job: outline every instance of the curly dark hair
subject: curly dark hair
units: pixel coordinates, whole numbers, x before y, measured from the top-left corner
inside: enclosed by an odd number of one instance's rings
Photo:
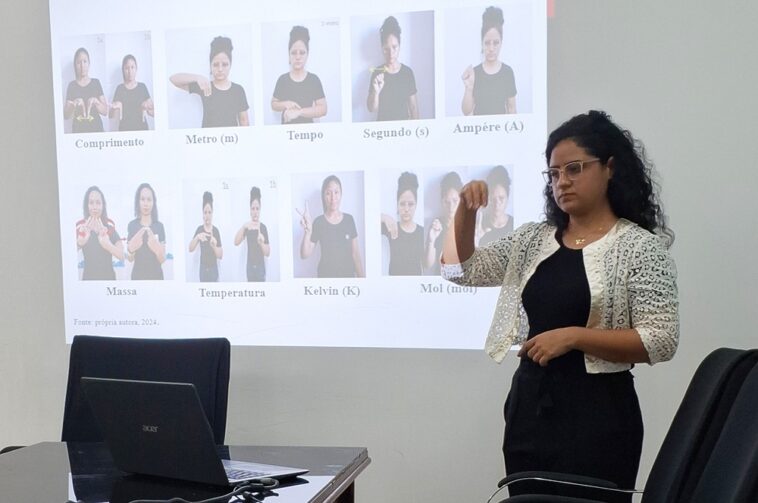
[[[551,133],[548,138],[545,154],[548,164],[553,150],[560,141],[570,140],[605,164],[613,157],[613,175],[608,182],[607,195],[611,208],[615,215],[633,222],[645,229],[663,236],[668,240],[669,244],[673,243],[674,233],[667,225],[667,219],[663,211],[659,196],[659,187],[654,178],[654,169],[646,154],[643,144],[627,130],[622,129],[614,123],[608,114],[602,111],[591,110],[587,113],[575,116],[565,122]],[[563,230],[568,226],[569,216],[559,208],[553,197],[552,185],[548,183],[544,188],[545,204],[545,214],[547,222]]]

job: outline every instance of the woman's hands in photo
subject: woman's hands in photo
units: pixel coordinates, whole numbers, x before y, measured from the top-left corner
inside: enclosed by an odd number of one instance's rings
[[[526,356],[536,363],[544,367],[553,359],[563,355],[573,349],[571,334],[572,327],[565,327],[544,332],[526,341],[522,346],[518,354],[519,357]]]
[[[376,95],[380,94],[383,88],[384,84],[384,72],[377,72],[373,79],[372,84],[373,90]]]
[[[398,236],[398,223],[395,219],[390,216],[386,214],[381,214],[381,223],[388,229],[390,239],[395,240]]]
[[[312,221],[311,216],[309,210],[308,202],[305,200],[303,212],[296,208],[296,212],[300,215],[301,219],[300,220],[300,225],[302,226],[306,233],[310,233],[312,226]]]
[[[206,78],[201,76],[197,76],[196,83],[202,92],[205,97],[209,97],[212,93],[212,86],[210,81]]]
[[[74,114],[77,117],[87,117],[87,107],[83,98],[74,98],[76,99],[67,101],[67,105],[73,108]]]
[[[302,108],[296,103],[292,101],[285,102],[286,107],[283,113],[283,119],[285,123],[291,122],[301,116],[302,112]]]
[[[157,236],[150,227],[144,227],[140,230],[144,233],[142,234],[147,234],[147,243],[148,247],[151,251],[157,255],[160,253],[161,244]]]
[[[432,222],[430,226],[428,240],[430,244],[434,244],[441,234],[442,230],[442,226],[441,222],[439,218],[435,218]]]
[[[488,194],[488,188],[486,182],[479,180],[475,180],[464,185],[460,192],[460,204],[469,211],[474,211],[487,206],[489,197]]]
[[[464,71],[461,77],[462,80],[466,89],[473,89],[475,82],[475,73],[472,66],[470,64]]]
[[[119,101],[113,101],[111,104],[110,108],[112,112],[113,113],[117,113],[119,121],[123,120],[123,103]]]

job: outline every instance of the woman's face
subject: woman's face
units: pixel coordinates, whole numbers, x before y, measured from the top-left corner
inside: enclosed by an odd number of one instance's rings
[[[394,34],[389,34],[382,45],[382,49],[385,61],[386,64],[391,65],[395,64],[398,60],[400,43],[398,39]]]
[[[140,212],[142,216],[150,216],[152,213],[154,202],[153,194],[151,189],[147,187],[141,188],[139,199],[140,208]]]
[[[453,217],[456,211],[459,204],[460,200],[459,192],[453,188],[452,188],[442,195],[442,202],[443,210],[449,218]]]
[[[203,207],[203,220],[205,225],[211,225],[212,223],[213,213],[213,209],[211,205],[206,203]]]
[[[612,174],[612,169],[607,165],[597,162],[586,162],[583,166],[582,172],[571,181],[564,173],[552,186],[553,196],[556,203],[561,210],[570,215],[589,215],[594,210],[608,203],[607,196],[607,187]],[[556,145],[551,154],[549,168],[560,168],[571,161],[582,161],[595,158],[572,140],[563,140]]]
[[[289,50],[289,62],[292,70],[303,70],[307,62],[308,56],[308,49],[303,41],[298,40],[293,43]]]
[[[89,64],[89,57],[85,52],[81,51],[76,55],[75,62],[75,71],[78,78],[84,78],[88,76]]]
[[[261,206],[259,199],[254,199],[250,205],[250,214],[252,222],[259,222],[260,218],[260,214]]]
[[[491,211],[495,214],[505,214],[509,197],[508,192],[504,186],[499,184],[497,184],[489,189],[489,203],[491,206]]]
[[[123,78],[124,82],[132,82],[136,79],[137,67],[135,60],[129,58],[125,63],[122,68]]]
[[[497,61],[499,57],[502,42],[502,38],[498,30],[494,28],[490,28],[485,34],[482,40],[482,48],[485,60],[490,62]]]
[[[325,189],[323,194],[324,206],[327,211],[338,211],[340,207],[341,199],[342,194],[340,185],[334,181],[330,181],[327,185]]]
[[[416,198],[410,190],[406,190],[399,195],[397,203],[400,222],[408,222],[412,221],[415,213],[417,203]]]
[[[102,216],[103,205],[103,201],[102,194],[96,190],[94,190],[89,193],[88,198],[88,208],[89,216],[97,219]]]
[[[215,81],[226,81],[229,77],[231,62],[227,54],[223,52],[214,55],[211,61],[211,73]]]

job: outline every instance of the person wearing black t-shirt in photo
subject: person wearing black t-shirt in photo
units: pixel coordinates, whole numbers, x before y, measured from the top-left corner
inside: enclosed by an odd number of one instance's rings
[[[212,77],[211,81],[201,75],[182,73],[172,75],[170,79],[175,86],[197,95],[201,98],[203,107],[203,116],[202,127],[222,127],[245,126],[249,125],[248,111],[249,107],[244,88],[230,80],[230,72],[232,64],[232,41],[227,37],[218,36],[212,40],[210,54],[210,68]]]
[[[134,210],[136,218],[130,222],[128,226],[127,249],[129,253],[128,258],[134,263],[131,275],[131,280],[163,280],[162,264],[166,260],[165,237],[164,225],[158,219],[157,200],[153,188],[147,183],[143,183],[138,188],[135,194]]]
[[[502,166],[494,166],[487,176],[486,180],[489,196],[489,203],[484,212],[481,222],[481,232],[483,234],[479,240],[478,246],[484,246],[503,237],[513,231],[513,216],[507,213],[507,208],[510,195],[511,180],[507,170]]]
[[[108,218],[105,197],[97,185],[88,188],[85,194],[83,204],[83,219],[76,222],[76,236],[77,248],[82,251],[84,267],[81,280],[116,280],[113,264],[113,258],[124,260],[124,252],[120,236],[116,230],[114,222]]]
[[[253,186],[250,191],[250,220],[244,223],[236,233],[234,241],[235,246],[239,246],[245,240],[247,244],[247,280],[250,282],[261,282],[266,281],[265,257],[270,255],[271,249],[267,227],[260,221],[261,205],[261,193],[260,188]]]
[[[72,119],[72,133],[102,132],[104,130],[101,116],[106,115],[108,111],[108,107],[100,81],[89,76],[90,58],[88,51],[82,47],[75,52],[74,60],[75,80],[70,82],[67,88],[64,107],[64,119]]]
[[[218,262],[223,256],[223,251],[221,242],[220,233],[217,227],[213,225],[213,197],[211,193],[206,191],[203,195],[202,203],[203,215],[203,224],[198,227],[189,245],[189,253],[194,252],[197,247],[200,246],[200,256],[199,279],[202,282],[217,282],[219,278]]]
[[[516,89],[514,73],[511,67],[500,61],[500,52],[502,47],[504,22],[502,9],[490,6],[486,9],[482,17],[482,26],[481,30],[483,62],[475,67],[470,66],[463,72],[462,77],[465,89],[461,107],[464,115],[479,115],[516,114]]]
[[[389,276],[405,276],[422,275],[424,258],[424,228],[413,220],[417,206],[418,178],[414,173],[403,172],[398,179],[397,198],[397,208],[399,221],[386,214],[381,214],[381,232],[389,241],[390,256],[389,267]]]
[[[399,61],[401,34],[401,29],[397,20],[393,15],[384,20],[380,32],[380,37],[384,59],[384,63],[372,71],[368,90],[367,107],[370,113],[377,112],[376,121],[419,119],[416,83],[413,70]]]
[[[119,131],[137,131],[149,129],[146,116],[154,117],[154,106],[148,90],[145,84],[136,80],[137,72],[137,61],[133,55],[129,54],[122,59],[122,67],[123,83],[117,86],[110,108],[110,117],[117,117],[119,121]]]
[[[438,275],[440,272],[439,261],[442,254],[446,231],[452,226],[453,219],[460,200],[459,193],[463,185],[460,175],[454,171],[450,171],[440,180],[440,197],[441,209],[440,216],[434,219],[429,226],[429,229],[425,246],[425,262],[424,266],[428,273]]]
[[[306,65],[308,60],[310,35],[308,29],[302,26],[295,26],[290,30],[289,47],[289,57],[290,71],[280,76],[277,81],[271,102],[271,106],[274,111],[281,112],[281,124],[312,123],[316,119],[324,116],[327,112],[327,104],[322,84],[318,76],[306,70]]]
[[[356,225],[352,215],[341,211],[340,206],[342,198],[342,185],[340,179],[334,175],[330,175],[322,183],[321,196],[324,213],[312,221],[307,202],[302,212],[297,210],[301,217],[300,223],[304,230],[300,248],[300,255],[302,259],[307,259],[314,251],[317,243],[320,243],[320,260],[318,265],[317,274],[319,278],[354,277],[364,277],[364,269],[358,241]]]

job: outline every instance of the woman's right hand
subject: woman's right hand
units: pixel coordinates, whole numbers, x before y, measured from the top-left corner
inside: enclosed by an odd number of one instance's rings
[[[466,88],[467,89],[473,89],[475,81],[475,74],[472,66],[470,64],[463,73],[461,77]]]
[[[429,235],[429,242],[433,245],[439,237],[442,231],[442,226],[441,221],[436,217],[432,222],[430,226]]]
[[[464,185],[460,192],[460,204],[466,209],[470,211],[475,211],[482,207],[486,207],[488,203],[488,188],[486,182],[479,180],[474,180]]]
[[[297,208],[296,210],[301,217],[300,221],[300,225],[302,226],[306,233],[310,233],[311,229],[312,222],[307,200],[304,204],[304,209],[301,213]]]
[[[375,94],[380,94],[383,88],[384,84],[384,72],[378,72],[374,77],[372,83],[373,89]]]

